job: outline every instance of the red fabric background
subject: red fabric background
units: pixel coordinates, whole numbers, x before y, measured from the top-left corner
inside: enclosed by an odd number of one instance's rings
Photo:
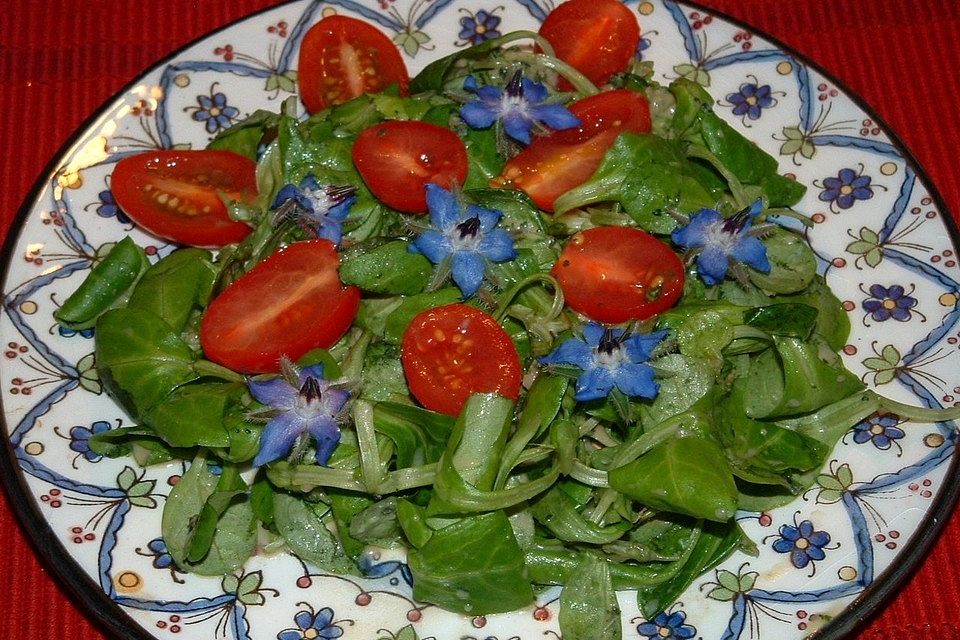
[[[187,0],[1,0],[0,5],[0,213],[0,237],[5,233],[23,199],[45,164],[90,113],[153,62],[208,31],[275,2],[270,0],[233,0],[226,2]],[[914,153],[953,212],[960,213],[960,180],[957,173],[957,148],[960,143],[960,53],[956,40],[960,27],[960,2],[948,0],[706,0],[702,4],[739,18],[776,37],[821,65],[869,104]],[[6,566],[0,573],[0,593],[5,605],[0,620],[0,638],[93,640],[104,637],[46,573],[16,523],[6,499],[0,500],[0,545]],[[960,637],[960,514],[955,514],[920,570],[889,605],[862,630],[859,638],[874,640],[914,637],[947,639]]]

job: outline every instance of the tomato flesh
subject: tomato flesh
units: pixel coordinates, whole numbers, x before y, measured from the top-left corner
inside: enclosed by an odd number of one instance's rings
[[[552,212],[554,203],[558,197],[588,180],[601,164],[604,156],[619,135],[624,132],[643,133],[651,131],[651,119],[649,105],[645,97],[629,90],[620,89],[600,93],[577,101],[570,105],[570,111],[581,120],[581,126],[537,137],[517,155],[507,162],[501,174],[491,181],[491,186],[515,188],[525,191],[541,209]]]
[[[231,152],[215,150],[158,150],[123,158],[116,164],[111,179],[111,190],[118,206],[139,226],[164,239],[187,245],[212,247],[242,241],[252,230],[248,225],[230,219],[222,197],[252,204],[258,195],[255,176],[256,166],[252,160]]]
[[[207,358],[232,370],[247,373],[278,372],[281,355],[296,360],[312,349],[332,347],[352,324],[358,309],[360,293],[356,287],[343,287],[337,272],[339,257],[333,244],[326,240],[311,240],[294,243],[273,254],[227,287],[208,307],[201,321],[200,343]]]
[[[517,350],[510,338],[492,316],[474,307],[458,303],[432,308],[417,315],[403,334],[401,350],[401,360],[411,394],[427,409],[450,415],[458,415],[471,394],[486,392],[499,394],[515,401],[519,396],[522,374],[522,368]]]
[[[310,29],[304,37],[299,55],[298,78],[301,100],[311,114],[333,105],[340,104],[363,94],[380,92],[392,84],[398,85],[401,95],[406,95],[410,77],[398,50],[389,38],[368,22],[345,16],[334,15],[324,18]]]
[[[460,138],[449,129],[421,121],[386,121],[361,131],[355,142],[352,153],[354,163],[364,181],[376,197],[394,209],[408,213],[425,213],[427,209],[425,188],[427,183],[433,182],[447,189],[454,184],[463,184],[469,167],[466,149]]]
[[[683,262],[671,247],[644,231],[629,227],[596,227],[575,234],[564,248],[550,273],[557,279],[569,307],[598,322],[613,323],[647,319],[672,307],[678,300],[683,291],[685,271]]]
[[[613,74],[626,70],[637,49],[640,37],[640,28],[637,19],[628,7],[618,0],[570,0],[559,5],[548,15],[538,31],[554,48],[556,56],[582,73],[596,85],[605,85]],[[560,90],[568,91],[572,88],[566,80],[561,80]]]

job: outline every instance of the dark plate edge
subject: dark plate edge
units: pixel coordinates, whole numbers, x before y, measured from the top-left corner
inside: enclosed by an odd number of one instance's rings
[[[117,640],[156,640],[155,636],[149,633],[101,588],[73,559],[42,514],[28,487],[15,455],[9,436],[10,431],[0,393],[0,420],[3,452],[0,456],[0,481],[10,510],[14,515],[21,531],[44,569],[54,576],[58,585],[85,616],[93,621],[96,627]],[[285,0],[247,14],[211,30],[191,40],[162,58],[152,62],[107,99],[71,133],[53,155],[31,187],[9,226],[0,255],[0,283],[6,282],[10,262],[33,206],[78,138],[100,118],[108,113],[111,106],[138,84],[140,79],[149,72],[164,65],[188,49],[208,38],[249,19],[295,1]]]
[[[74,561],[44,518],[31,494],[14,456],[0,394],[0,422],[3,426],[4,453],[0,457],[0,479],[9,505],[21,529],[44,568],[56,577],[74,603],[117,640],[155,640],[155,636],[148,633],[114,601]],[[960,497],[960,450],[956,450],[946,474],[947,479],[914,535],[897,558],[897,566],[883,572],[838,616],[811,636],[821,640],[840,640],[866,623],[903,585],[928,554],[941,534]],[[70,134],[41,172],[11,222],[0,255],[0,282],[6,281],[10,256],[15,248],[34,203],[75,141],[98,119],[107,113],[111,105],[137,84],[139,78],[166,63],[187,49],[212,36],[246,20],[272,10],[289,2],[280,2],[236,19],[195,38],[144,69],[105,101]],[[692,1],[684,0],[681,4],[704,11],[758,35],[826,78],[875,121],[887,135],[929,193],[942,217],[954,247],[960,247],[960,232],[950,210],[927,173],[900,137],[877,112],[846,84],[805,55],[767,32],[719,10]]]

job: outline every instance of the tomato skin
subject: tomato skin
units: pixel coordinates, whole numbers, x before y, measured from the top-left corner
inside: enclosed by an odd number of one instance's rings
[[[377,198],[398,211],[419,214],[427,212],[425,186],[431,181],[449,190],[453,183],[462,184],[467,177],[468,159],[465,146],[459,137],[449,129],[422,121],[404,120],[384,122],[367,128],[358,135],[352,151],[353,161],[363,180]]]
[[[538,31],[554,48],[556,56],[582,73],[595,84],[599,86],[607,83],[613,74],[626,70],[637,49],[640,38],[640,26],[633,12],[619,0],[570,0],[557,6],[546,18]],[[572,88],[566,80],[562,80],[559,89],[567,91]]]
[[[392,84],[398,84],[401,95],[407,95],[409,76],[404,62],[396,46],[378,29],[365,21],[345,16],[333,15],[322,19],[307,32],[301,45],[298,67],[298,80],[301,99],[310,113],[315,113],[333,105],[340,104],[365,93],[378,93]]]
[[[601,164],[604,156],[619,135],[624,132],[645,133],[651,131],[651,118],[649,104],[644,96],[629,90],[618,89],[589,96],[570,104],[570,111],[582,121],[580,127],[556,131],[548,135],[537,137],[517,155],[507,162],[501,174],[491,181],[491,186],[516,188],[525,191],[541,209],[552,212],[555,199],[588,180]]]
[[[208,307],[201,321],[200,342],[207,359],[242,373],[270,373],[279,371],[279,358],[284,355],[295,361],[313,348],[328,348],[337,342],[351,325],[358,310],[360,291],[355,287],[342,287],[337,271],[339,258],[334,245],[326,240],[312,240],[294,243],[273,254],[227,287]]]
[[[253,230],[248,225],[230,219],[220,194],[232,199],[247,203],[253,203],[257,196],[254,161],[226,150],[157,150],[123,158],[116,164],[111,179],[111,190],[118,206],[141,227],[159,237],[182,244],[206,247],[215,247],[243,240]]]
[[[592,228],[575,234],[565,246],[551,272],[558,282],[569,307],[595,321],[614,324],[632,320],[644,320],[669,309],[678,301],[684,287],[685,271],[682,259],[665,243],[644,231],[631,227],[608,226]]]
[[[458,415],[471,394],[485,392],[496,393],[514,400],[518,399],[522,377],[522,366],[515,346],[507,334],[492,316],[474,307],[459,302],[426,310],[415,317],[403,335],[401,349],[401,360],[411,394],[427,409],[454,416]]]

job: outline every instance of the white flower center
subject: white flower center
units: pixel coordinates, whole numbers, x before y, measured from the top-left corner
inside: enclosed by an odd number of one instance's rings
[[[705,232],[704,247],[716,247],[722,250],[725,254],[729,254],[734,248],[740,240],[740,232],[731,232],[724,229],[725,220],[720,220],[707,226]]]
[[[314,216],[319,217],[325,216],[336,203],[328,194],[326,188],[322,187],[318,189],[308,189],[304,190],[304,194],[313,208]]]
[[[505,91],[501,98],[498,113],[499,117],[502,118],[514,113],[529,119],[529,105],[526,99],[522,96],[511,95]]]

